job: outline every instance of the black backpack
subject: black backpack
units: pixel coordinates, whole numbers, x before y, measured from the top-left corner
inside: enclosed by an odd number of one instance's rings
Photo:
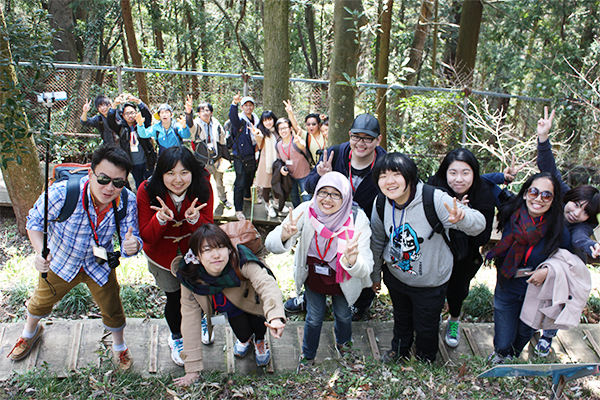
[[[423,207],[426,218],[429,224],[432,228],[432,231],[427,239],[430,240],[433,236],[436,233],[440,234],[450,249],[455,259],[459,260],[465,257],[468,250],[468,243],[466,243],[467,247],[460,241],[460,245],[451,241],[446,234],[443,224],[439,219],[435,210],[434,195],[435,187],[428,184],[423,184]],[[386,200],[386,196],[378,193],[376,200],[376,207],[377,213],[381,221],[384,222],[384,209]]]

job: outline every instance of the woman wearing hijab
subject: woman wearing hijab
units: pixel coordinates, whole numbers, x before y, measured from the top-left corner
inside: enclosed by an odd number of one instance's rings
[[[302,203],[286,217],[282,224],[270,233],[265,242],[266,249],[274,253],[279,254],[288,251],[298,242],[296,247],[294,276],[298,292],[304,286],[307,303],[307,313],[299,369],[306,365],[312,365],[315,359],[326,309],[326,296],[331,295],[335,320],[336,349],[342,354],[351,349],[351,338],[352,334],[350,305],[354,304],[363,288],[372,286],[370,276],[373,266],[373,261],[370,245],[371,232],[366,214],[360,209],[352,206],[351,188],[347,177],[337,172],[329,172],[321,177],[315,190],[315,195],[312,200]]]

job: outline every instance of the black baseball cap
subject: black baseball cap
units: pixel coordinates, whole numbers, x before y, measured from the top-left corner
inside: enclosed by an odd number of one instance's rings
[[[370,114],[366,113],[357,116],[354,121],[351,128],[350,133],[365,133],[375,138],[377,138],[380,134],[380,126],[378,120]]]

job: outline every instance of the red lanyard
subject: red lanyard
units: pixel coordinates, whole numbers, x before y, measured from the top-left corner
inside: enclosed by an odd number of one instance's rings
[[[325,140],[323,136],[324,141],[323,139],[323,145],[322,147],[318,140],[314,135],[311,135],[315,140],[320,150],[324,150],[325,144]]]
[[[329,239],[328,243],[326,247],[325,252],[324,254],[321,254],[318,243],[318,235],[315,231],[315,239],[317,251],[321,260],[324,261],[324,259],[328,252],[332,243],[333,238]]]
[[[351,162],[352,150],[350,150],[349,157],[349,178],[351,186],[353,193],[355,192],[355,189],[353,185],[352,176],[352,169]],[[374,152],[374,157],[370,167],[370,169],[372,169],[376,160],[377,154],[376,149]]]
[[[530,246],[525,256],[525,261],[524,265],[526,265],[528,261],[528,259],[532,252],[534,246]],[[541,222],[543,219],[544,214],[540,218],[539,222]],[[532,217],[532,221],[534,222],[535,225],[535,222]]]
[[[287,156],[289,160],[290,158],[291,160],[291,152],[292,140],[290,137],[290,144],[288,146],[288,153],[286,154],[285,152],[283,140],[281,143],[282,150],[283,154]]]
[[[223,295],[223,299],[224,298],[223,304],[217,304],[215,299],[215,295],[212,295],[213,304],[214,306],[214,310],[217,310],[217,307],[224,307],[226,305],[227,301],[227,299],[225,295]]]
[[[84,184],[84,188],[82,196],[82,201],[86,212],[88,217],[88,220],[90,224],[93,234],[96,245],[100,246],[99,245],[99,243],[98,236],[89,211],[89,204],[87,196],[86,197],[89,181]]]

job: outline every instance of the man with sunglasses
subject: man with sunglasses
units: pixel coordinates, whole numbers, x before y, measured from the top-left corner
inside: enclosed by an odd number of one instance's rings
[[[64,204],[67,192],[67,181],[57,182],[48,189],[48,254],[44,259],[42,255],[44,236],[44,193],[37,201],[27,217],[27,231],[36,253],[35,267],[41,273],[38,285],[27,307],[27,319],[23,332],[8,357],[15,361],[25,358],[42,335],[44,327],[38,320],[50,314],[54,305],[79,283],[86,283],[100,310],[105,328],[112,333],[115,363],[123,370],[129,369],[133,361],[123,337],[123,330],[125,326],[125,316],[119,294],[119,285],[114,267],[118,265],[119,252],[113,250],[113,236],[116,232],[121,244],[120,255],[127,257],[135,255],[142,247],[138,228],[136,198],[130,191],[124,197],[123,192],[127,177],[132,167],[129,157],[122,149],[104,144],[93,153],[90,173],[81,179],[78,204],[70,217],[65,222],[55,222]],[[119,211],[126,206],[126,212],[121,219]]]
[[[350,181],[353,193],[353,201],[370,217],[375,197],[380,192],[377,183],[372,180],[371,171],[378,157],[383,156],[386,152],[380,145],[381,139],[379,121],[373,116],[367,113],[356,116],[349,133],[349,141],[326,149],[316,165],[306,179],[305,187],[308,193],[313,193],[321,176],[331,171],[337,171],[347,176]],[[360,320],[370,308],[375,295],[371,288],[365,288],[352,308],[353,320]],[[283,307],[289,312],[298,312],[306,308],[301,295],[287,301]]]

